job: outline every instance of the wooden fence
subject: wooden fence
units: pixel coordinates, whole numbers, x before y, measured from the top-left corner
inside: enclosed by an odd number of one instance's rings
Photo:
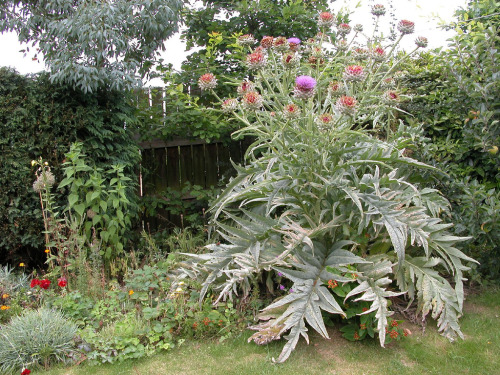
[[[196,199],[187,191],[183,190],[187,182],[191,185],[197,185],[204,189],[217,187],[220,181],[226,181],[236,173],[230,161],[242,164],[249,141],[234,141],[226,145],[221,142],[207,143],[201,140],[176,139],[171,141],[154,140],[140,143],[142,156],[140,179],[140,196],[145,197],[153,197],[169,201],[172,191],[182,192],[181,200],[190,201]],[[144,216],[144,225],[150,230],[163,229],[176,226],[181,227],[185,226],[182,216],[160,208],[154,217]]]
[[[236,173],[230,161],[237,163],[243,163],[244,154],[249,144],[248,140],[231,142],[227,144],[222,142],[208,143],[202,140],[184,139],[179,138],[167,141],[157,139],[145,142],[140,142],[142,158],[140,174],[140,195],[146,199],[150,197],[167,201],[171,199],[172,192],[183,192],[181,199],[185,201],[193,201],[194,197],[183,189],[186,184],[197,185],[205,189],[218,186],[220,180],[225,180]],[[165,92],[161,87],[152,89],[140,90],[136,93],[137,106],[144,108],[151,107],[157,115],[165,117],[167,109],[165,99]],[[183,225],[181,216],[159,208],[156,217],[144,216],[144,224],[153,230]]]

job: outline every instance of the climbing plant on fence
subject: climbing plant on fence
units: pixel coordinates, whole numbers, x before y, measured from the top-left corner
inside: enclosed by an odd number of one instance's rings
[[[0,214],[0,256],[3,261],[21,260],[28,264],[40,263],[45,255],[43,251],[42,219],[38,198],[32,187],[35,175],[29,162],[41,156],[50,163],[58,181],[62,179],[60,167],[71,143],[78,140],[84,142],[86,151],[95,165],[121,164],[125,166],[126,173],[130,175],[139,159],[139,153],[129,131],[123,125],[132,122],[134,109],[130,104],[129,98],[123,92],[101,91],[91,94],[85,94],[68,86],[51,84],[47,75],[22,76],[10,69],[0,68]],[[67,198],[61,196],[57,204],[64,204]]]

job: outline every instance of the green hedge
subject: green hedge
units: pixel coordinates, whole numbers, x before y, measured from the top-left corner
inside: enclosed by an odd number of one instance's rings
[[[135,109],[130,103],[129,97],[123,92],[102,91],[91,94],[84,94],[69,87],[51,84],[47,74],[23,76],[9,68],[0,68],[0,258],[3,262],[23,262],[29,266],[39,265],[44,258],[41,212],[37,195],[32,189],[34,174],[30,161],[41,156],[50,163],[57,178],[60,179],[60,166],[71,143],[78,140],[84,143],[86,153],[97,166],[104,166],[114,163],[126,164],[128,173],[132,172],[139,159],[139,151],[129,132],[124,125],[133,123]],[[61,202],[64,196],[60,196]]]

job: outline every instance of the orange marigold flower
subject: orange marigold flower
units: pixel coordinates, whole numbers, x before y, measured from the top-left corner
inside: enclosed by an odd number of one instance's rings
[[[0,308],[2,310],[6,310],[10,309],[10,306],[2,305]]]

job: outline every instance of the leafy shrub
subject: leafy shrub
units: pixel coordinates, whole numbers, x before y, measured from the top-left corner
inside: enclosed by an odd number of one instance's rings
[[[289,293],[274,300],[259,316],[261,320],[252,339],[260,345],[284,336],[288,341],[277,361],[282,362],[288,358],[301,336],[308,339],[307,324],[323,336],[328,337],[323,316],[347,314],[326,286],[329,281],[354,284],[344,298],[370,303],[368,310],[357,315],[375,314],[375,327],[380,343],[384,347],[390,315],[390,298],[402,295],[417,302],[422,319],[431,314],[438,324],[438,330],[451,340],[462,335],[457,320],[462,315],[464,261],[474,262],[454,246],[465,238],[453,236],[446,230],[453,225],[442,222],[440,215],[449,210],[449,203],[437,190],[426,188],[418,182],[424,181],[422,170],[440,173],[435,169],[408,156],[415,146],[412,136],[419,133],[398,119],[403,95],[393,87],[400,78],[396,73],[400,64],[411,55],[392,55],[403,36],[413,32],[414,24],[406,19],[399,22],[400,37],[390,44],[377,34],[369,37],[363,47],[352,47],[346,36],[351,30],[350,25],[340,24],[334,34],[325,26],[322,34],[308,40],[302,48],[297,42],[283,42],[279,47],[252,49],[244,61],[254,81],[241,82],[238,87],[239,98],[221,99],[221,110],[232,114],[243,126],[235,135],[250,135],[256,139],[246,153],[248,162],[213,204],[213,224],[224,240],[210,245],[208,254],[194,255],[189,276],[198,275],[204,280],[201,298],[212,288],[218,293],[217,303],[237,294],[249,295],[252,285],[266,271],[275,270],[292,283]],[[208,72],[200,77],[199,86],[208,91],[217,86],[217,78]],[[426,38],[416,38],[417,48],[426,45]],[[333,51],[324,46],[327,41],[335,41],[336,47]],[[455,287],[445,277],[450,273]]]
[[[76,325],[67,319],[61,312],[45,308],[41,308],[37,310],[27,311],[21,315],[14,318],[0,330],[0,336],[2,339],[2,344],[0,347],[0,368],[4,373],[13,372],[26,367],[36,364],[42,364],[46,366],[57,361],[68,361],[74,351],[74,340],[77,330]]]
[[[0,268],[0,323],[7,323],[12,317],[21,313],[23,304],[25,304],[26,300],[24,293],[29,287],[29,277],[23,272],[20,273],[7,265]]]
[[[238,312],[231,303],[221,305],[215,308],[208,299],[200,306],[199,301],[199,284],[181,280],[175,281],[169,270],[173,265],[172,261],[165,260],[153,266],[147,265],[133,271],[125,280],[125,284],[122,288],[115,282],[110,283],[107,290],[101,298],[90,297],[81,292],[72,292],[60,295],[54,295],[45,302],[61,310],[79,325],[78,347],[86,352],[87,359],[93,363],[103,363],[121,361],[128,359],[149,356],[162,350],[167,350],[180,344],[188,337],[215,337],[222,341],[231,336],[235,329],[240,329],[245,322],[245,315]]]
[[[32,189],[34,174],[29,162],[42,156],[49,162],[58,181],[62,179],[61,163],[72,142],[79,140],[84,142],[87,153],[98,167],[113,164],[125,165],[125,174],[129,175],[139,159],[138,150],[129,130],[124,127],[124,123],[130,124],[134,122],[134,108],[130,105],[127,95],[122,92],[99,92],[92,94],[84,94],[69,87],[51,84],[47,74],[26,77],[6,68],[0,68],[0,155],[2,190],[0,198],[0,256],[4,261],[23,262],[29,265],[43,262],[43,236],[40,235],[43,230],[39,201]],[[59,207],[68,197],[62,196],[55,201]]]
[[[418,152],[422,158],[445,171],[450,177],[431,182],[449,199],[453,209],[453,219],[456,224],[455,233],[472,237],[470,241],[462,245],[465,253],[480,260],[482,265],[479,269],[482,276],[495,281],[500,274],[498,254],[500,219],[496,213],[498,199],[500,159],[498,149],[500,142],[498,98],[500,94],[500,75],[498,69],[498,54],[494,53],[500,47],[498,6],[492,0],[474,0],[469,2],[467,7],[456,12],[457,22],[451,25],[458,33],[450,42],[448,49],[422,55],[404,67],[408,74],[403,78],[404,87],[413,97],[412,101],[404,104],[404,109],[416,116],[412,119],[424,123],[425,134],[432,141]]]

